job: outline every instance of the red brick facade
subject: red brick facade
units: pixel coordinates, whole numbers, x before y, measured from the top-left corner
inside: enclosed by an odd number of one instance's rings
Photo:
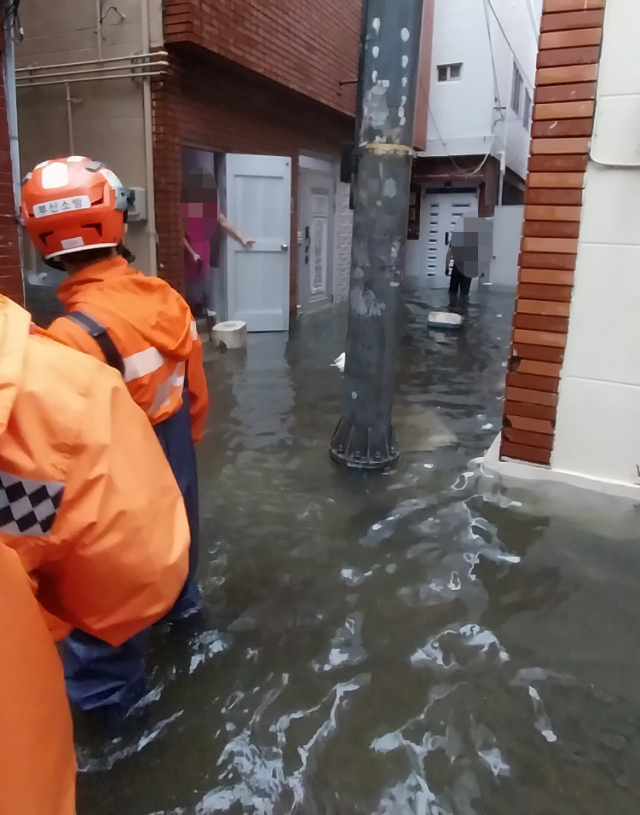
[[[0,65],[0,293],[19,303],[23,303],[23,287],[17,225],[16,224],[9,136],[4,81],[4,76]],[[4,51],[3,29],[0,21],[0,54]]]
[[[171,56],[172,72],[154,87],[154,115],[157,228],[159,236],[158,259],[160,274],[180,290],[183,286],[183,249],[179,202],[182,178],[181,145],[190,144],[224,153],[228,152],[278,155],[291,157],[293,174],[293,208],[291,228],[291,247],[297,247],[297,215],[298,155],[302,151],[338,158],[342,145],[352,137],[353,124],[351,119],[254,75],[227,65],[221,65],[200,49],[180,49]],[[291,253],[291,310],[297,306],[297,251]]]
[[[559,388],[568,330],[582,208],[584,183],[594,119],[596,84],[604,15],[605,0],[545,0],[542,20],[532,132],[531,154],[525,199],[525,211],[511,361],[508,374],[501,455],[506,458],[544,465],[550,465],[553,449]]]
[[[352,114],[354,101],[353,85],[340,86],[341,82],[355,79],[357,75],[362,0],[281,0],[277,3],[254,0],[165,0],[165,37],[167,44],[195,44],[268,78],[291,90],[299,92],[343,113]]]

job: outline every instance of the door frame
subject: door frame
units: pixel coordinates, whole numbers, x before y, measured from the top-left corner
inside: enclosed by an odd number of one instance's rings
[[[335,280],[337,256],[336,213],[337,179],[337,165],[336,160],[304,152],[300,154],[298,160],[298,222],[297,226],[298,246],[298,295],[297,300],[298,310],[304,312],[313,312],[327,307],[335,302]],[[327,261],[326,296],[314,296],[310,294],[311,284],[310,277],[311,271],[305,262],[306,258],[305,233],[306,208],[310,203],[307,199],[307,186],[314,177],[325,182],[329,191],[329,204],[327,234]],[[307,302],[304,301],[309,293]]]

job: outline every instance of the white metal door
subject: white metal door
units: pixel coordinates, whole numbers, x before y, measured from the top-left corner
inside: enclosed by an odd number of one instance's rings
[[[427,277],[437,283],[442,284],[446,282],[446,260],[448,248],[452,232],[461,218],[465,216],[477,216],[478,211],[477,194],[469,192],[467,193],[440,193],[428,194],[423,201],[421,228],[421,240],[422,248],[426,247],[424,261]]]
[[[300,186],[299,221],[301,237],[299,287],[300,304],[304,312],[331,303],[333,291],[333,241],[335,198],[335,185],[333,177],[323,174],[302,169]]]
[[[230,238],[227,239],[227,283],[229,319],[245,321],[250,332],[287,331],[289,327],[291,213],[291,159],[286,157],[229,154],[226,158],[226,189],[227,217],[242,236],[256,241],[251,249],[246,249]]]

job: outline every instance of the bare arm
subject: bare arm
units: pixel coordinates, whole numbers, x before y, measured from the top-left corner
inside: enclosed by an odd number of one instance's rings
[[[197,262],[201,260],[200,256],[195,252],[190,243],[186,234],[183,234],[183,243],[184,247],[192,257],[193,261],[197,263]]]
[[[251,248],[255,242],[254,240],[246,239],[239,234],[223,213],[220,213],[219,219],[220,227],[226,234],[246,248]]]

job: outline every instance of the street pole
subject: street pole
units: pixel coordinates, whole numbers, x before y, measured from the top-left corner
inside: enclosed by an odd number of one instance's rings
[[[334,434],[330,448],[332,459],[346,466],[361,469],[383,469],[398,459],[399,451],[391,420],[394,396],[402,301],[402,283],[405,259],[414,134],[415,106],[419,69],[423,0],[368,0],[364,7],[366,39],[361,67],[361,86],[357,150],[359,155],[358,172],[356,177],[351,278],[342,417]]]

